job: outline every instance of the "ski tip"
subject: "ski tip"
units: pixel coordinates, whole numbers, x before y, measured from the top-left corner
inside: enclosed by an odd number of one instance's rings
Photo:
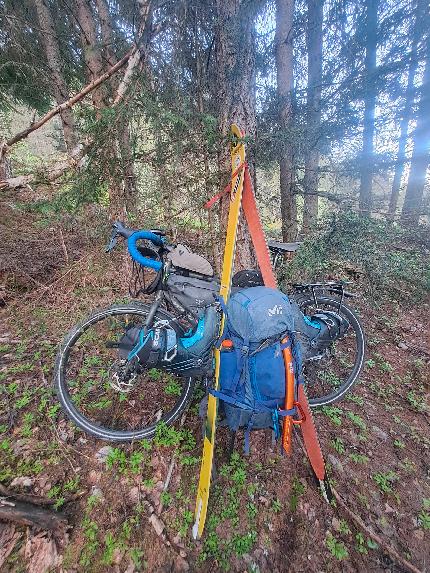
[[[193,526],[192,531],[192,536],[194,540],[198,540],[200,538],[198,534],[198,525],[199,525],[197,521],[196,521]]]
[[[331,489],[329,481],[327,477],[326,477],[322,480],[318,479],[322,494],[324,498],[327,503],[331,503],[334,497]]]
[[[196,540],[200,539],[199,528],[200,524],[201,512],[202,514],[203,501],[201,497],[197,502],[196,512],[195,517],[196,517],[195,522],[192,529],[192,535],[194,540]]]

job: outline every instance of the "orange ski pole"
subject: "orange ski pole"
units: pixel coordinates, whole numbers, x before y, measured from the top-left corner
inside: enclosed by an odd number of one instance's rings
[[[283,355],[285,367],[286,386],[284,407],[287,411],[294,407],[294,386],[295,382],[291,346],[289,346],[283,349]],[[293,420],[292,416],[285,416],[283,423],[282,442],[282,446],[286,454],[290,455],[292,447],[292,436]],[[288,337],[283,339],[282,344],[288,343]]]

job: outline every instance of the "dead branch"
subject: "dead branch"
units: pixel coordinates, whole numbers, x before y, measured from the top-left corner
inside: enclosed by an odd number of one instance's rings
[[[35,181],[40,177],[47,181],[48,183],[52,183],[61,177],[70,168],[78,167],[83,158],[91,147],[91,143],[84,146],[80,144],[75,147],[66,158],[55,163],[50,167],[48,172],[42,176],[40,176],[36,173],[14,177],[0,181],[0,190],[12,190],[26,187],[31,183]]]
[[[70,108],[103,83],[124,66],[127,62],[135,53],[137,49],[135,45],[128,53],[106,72],[88,84],[79,92],[61,104],[52,109],[40,119],[29,126],[6,141],[4,145],[0,148],[1,152],[0,161],[1,158],[11,146],[25,138],[32,132],[36,130],[62,111],[68,108]]]
[[[371,538],[378,544],[382,551],[386,552],[388,554],[405,568],[412,573],[422,573],[419,569],[403,557],[393,548],[384,542],[380,536],[375,533],[368,527],[364,523],[359,516],[354,513],[347,505],[336,490],[331,486],[332,491],[336,499],[336,501],[341,508],[356,525],[365,532],[367,536]]]
[[[15,501],[13,502],[0,498],[0,520],[9,521],[23,525],[32,526],[46,530],[52,531],[55,536],[62,537],[67,529],[68,523],[66,518],[62,514],[49,510],[24,502]]]
[[[44,506],[55,505],[55,500],[34,495],[30,494],[24,494],[13,492],[1,484],[0,485],[0,495],[6,498],[13,498],[7,501],[20,501],[30,503],[35,505]]]
[[[114,107],[122,100],[125,94],[136,69],[139,63],[145,57],[145,48],[140,46],[146,35],[147,25],[150,18],[151,10],[151,0],[140,0],[138,3],[141,20],[139,30],[139,40],[136,44],[137,48],[134,54],[130,57],[123,77],[117,89],[117,92],[113,104]]]

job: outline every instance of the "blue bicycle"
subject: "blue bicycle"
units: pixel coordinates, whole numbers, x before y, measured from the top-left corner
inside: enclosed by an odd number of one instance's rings
[[[98,438],[113,441],[128,441],[152,437],[160,420],[170,425],[180,416],[190,401],[197,381],[210,385],[213,364],[212,349],[219,332],[220,310],[217,300],[219,285],[209,262],[180,244],[170,244],[161,230],[136,231],[116,222],[106,251],[111,251],[121,237],[125,240],[134,266],[133,279],[130,292],[134,300],[143,295],[155,295],[149,303],[137,300],[96,311],[70,330],[60,347],[55,364],[54,381],[56,391],[65,414],[84,431]],[[294,285],[290,298],[295,298],[303,313],[310,316],[318,311],[340,316],[348,327],[344,336],[314,347],[304,367],[305,382],[311,405],[316,406],[331,403],[341,398],[357,380],[364,360],[364,334],[357,316],[343,301],[348,296],[341,283]],[[257,271],[241,271],[233,281],[237,288],[257,285],[259,280]],[[286,251],[296,249],[297,245],[273,243],[269,246],[275,258]]]

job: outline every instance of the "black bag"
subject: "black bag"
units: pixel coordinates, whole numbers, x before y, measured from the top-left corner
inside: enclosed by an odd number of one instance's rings
[[[203,316],[207,307],[213,305],[216,300],[219,293],[220,287],[219,283],[215,280],[206,280],[192,277],[188,277],[173,273],[168,277],[167,284],[169,292],[179,301],[181,305],[190,310],[199,318]]]

